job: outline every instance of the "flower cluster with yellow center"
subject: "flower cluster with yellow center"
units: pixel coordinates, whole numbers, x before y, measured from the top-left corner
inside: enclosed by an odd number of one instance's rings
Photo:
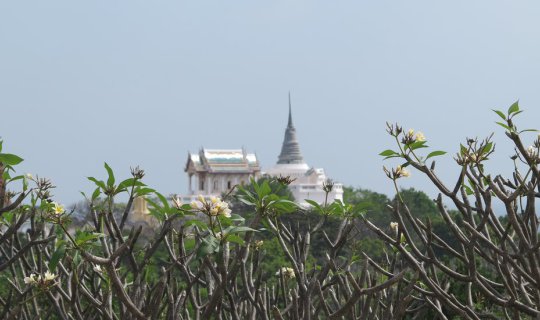
[[[58,276],[53,273],[46,271],[43,276],[39,274],[35,274],[33,273],[23,279],[24,283],[26,284],[38,286],[38,285],[43,286],[47,286]]]
[[[231,211],[228,206],[228,203],[224,202],[218,197],[210,197],[210,199],[205,199],[202,195],[198,195],[198,200],[191,201],[191,209],[202,212],[207,215],[212,216],[220,216],[231,217]]]
[[[59,216],[65,212],[64,206],[58,203],[54,202],[51,204],[53,204],[52,208],[52,212],[55,216]]]
[[[283,274],[284,277],[290,279],[295,278],[295,276],[294,269],[289,267],[282,267],[276,272],[276,276],[277,275]]]
[[[409,129],[404,135],[402,141],[402,143],[407,145],[411,144],[415,142],[419,142],[426,141],[426,139],[425,135],[421,132],[420,131],[416,132],[415,133],[414,129]]]

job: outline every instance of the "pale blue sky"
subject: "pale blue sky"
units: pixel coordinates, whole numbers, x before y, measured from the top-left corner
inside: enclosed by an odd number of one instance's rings
[[[393,144],[385,132],[385,121],[395,121],[424,132],[432,146],[454,153],[466,136],[484,136],[494,131],[500,153],[487,168],[507,172],[511,164],[506,161],[511,151],[502,131],[496,127],[492,107],[505,109],[518,98],[526,111],[520,120],[522,127],[540,127],[540,3],[534,1],[251,1],[4,1],[0,2],[0,131],[6,151],[19,154],[26,160],[19,170],[49,177],[58,187],[55,192],[60,202],[69,203],[82,199],[78,192],[92,190],[86,176],[104,176],[103,161],[107,161],[121,177],[129,176],[129,167],[138,164],[147,171],[147,183],[165,194],[187,192],[184,168],[188,150],[196,151],[200,148],[246,148],[257,153],[264,168],[277,161],[287,117],[287,91],[292,91],[294,121],[304,157],[311,166],[324,167],[328,175],[344,183],[391,194],[391,185],[384,176],[379,152]],[[449,156],[437,166],[449,182],[457,170]],[[404,185],[429,190],[425,179],[415,173]]]

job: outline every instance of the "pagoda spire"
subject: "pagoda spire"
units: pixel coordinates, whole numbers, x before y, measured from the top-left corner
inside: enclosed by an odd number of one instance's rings
[[[292,110],[290,92],[289,93],[289,108],[288,123],[286,128],[283,142],[281,152],[278,158],[278,164],[304,164],[302,153],[301,155],[299,144],[296,137],[296,131],[292,119]]]
[[[292,113],[291,108],[292,110],[291,103],[291,99],[290,90],[289,92],[289,96],[288,94],[289,102],[289,108],[288,123],[287,128],[292,127],[293,127],[292,117]]]

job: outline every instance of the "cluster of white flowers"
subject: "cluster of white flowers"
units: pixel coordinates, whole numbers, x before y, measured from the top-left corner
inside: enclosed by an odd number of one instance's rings
[[[405,168],[401,166],[397,166],[395,170],[395,174],[396,178],[404,177],[408,177],[410,176],[410,172]]]
[[[409,129],[406,135],[407,139],[409,142],[422,141],[426,141],[426,139],[425,135],[421,132],[419,131],[415,133],[414,129]]]
[[[58,276],[48,271],[46,271],[44,275],[35,274],[33,273],[23,279],[23,280],[25,284],[36,285],[41,285],[39,284],[45,285],[49,284],[52,281]]]
[[[219,216],[221,215],[227,217],[231,217],[231,211],[228,207],[228,204],[220,199],[219,197],[212,197],[208,200],[201,195],[199,195],[197,200],[191,202],[192,209],[202,212],[210,216]]]
[[[289,267],[281,267],[276,273],[276,275],[284,274],[282,275],[285,276],[283,277],[291,279],[296,277],[295,276],[294,269]]]
[[[254,246],[255,250],[260,250],[262,247],[264,243],[264,241],[262,240],[258,240],[254,242]]]

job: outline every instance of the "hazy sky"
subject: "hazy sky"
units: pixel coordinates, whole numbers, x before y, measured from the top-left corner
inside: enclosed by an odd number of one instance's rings
[[[287,93],[291,90],[294,120],[303,155],[309,165],[325,168],[328,175],[348,185],[360,186],[389,194],[393,191],[383,172],[380,151],[393,145],[385,130],[385,121],[395,121],[424,132],[431,146],[454,153],[466,136],[485,136],[494,131],[499,153],[487,168],[494,172],[510,170],[509,145],[490,108],[505,109],[518,98],[525,111],[517,123],[522,127],[540,127],[540,3],[536,1],[212,1],[6,1],[0,1],[0,135],[4,140],[4,151],[18,154],[26,160],[19,170],[48,177],[58,186],[55,192],[60,202],[69,203],[82,199],[78,192],[93,190],[87,176],[104,177],[103,161],[107,161],[121,177],[128,177],[130,166],[139,165],[147,171],[146,182],[165,194],[187,192],[184,166],[189,152],[201,148],[244,148],[256,152],[264,168],[277,162],[287,119]],[[457,170],[449,155],[437,165],[446,181],[451,182]],[[414,173],[403,185],[429,190],[426,179]]]

